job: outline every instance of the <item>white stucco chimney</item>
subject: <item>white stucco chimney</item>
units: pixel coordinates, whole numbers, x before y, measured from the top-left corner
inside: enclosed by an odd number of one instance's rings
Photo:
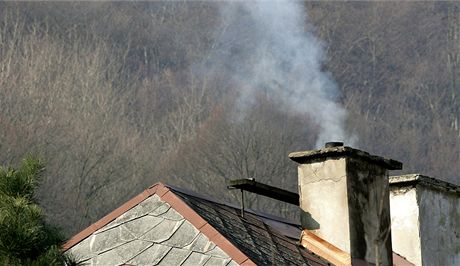
[[[325,240],[351,255],[352,263],[364,261],[381,265],[392,265],[392,254],[389,195],[388,170],[401,169],[403,164],[393,160],[371,155],[363,151],[343,146],[343,143],[328,143],[324,149],[291,153],[289,157],[298,164],[298,178],[302,227],[309,230]]]
[[[393,176],[390,179],[390,197],[392,228],[392,234],[393,250],[404,257],[409,261],[418,266],[425,265],[437,265],[441,266],[460,265],[460,187],[455,185],[422,175],[416,174],[411,175]]]

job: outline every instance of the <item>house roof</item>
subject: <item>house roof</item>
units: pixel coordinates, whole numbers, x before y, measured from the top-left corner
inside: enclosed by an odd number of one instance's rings
[[[244,218],[240,216],[240,211],[237,207],[220,203],[192,192],[182,190],[158,183],[152,186],[70,239],[63,247],[64,252],[69,250],[102,228],[106,228],[112,222],[153,195],[157,195],[180,214],[196,228],[225,252],[237,263],[242,265],[269,264],[285,265],[289,264],[302,265],[330,265],[327,261],[304,248],[298,245],[298,236],[300,236],[300,229],[298,225],[283,219],[250,211],[245,212]]]
[[[149,205],[153,198],[160,199],[171,207],[202,234],[228,255],[232,259],[227,265],[234,263],[242,265],[323,265],[347,265],[344,261],[349,260],[349,254],[338,249],[324,240],[305,230],[302,232],[300,225],[282,218],[249,210],[245,211],[244,217],[241,216],[239,207],[217,201],[199,194],[159,183],[157,183],[133,198],[95,223],[91,225],[73,237],[63,245],[63,251],[67,251],[79,245],[84,241],[94,243],[94,238],[90,239],[90,237],[112,229],[116,226],[129,220],[130,212],[137,208],[150,208],[142,205]],[[394,265],[412,265],[404,259],[394,253]],[[126,240],[121,244],[114,244],[114,249],[121,249],[123,244],[136,245],[136,240]],[[161,260],[169,253],[174,252],[174,247],[162,254]],[[179,226],[175,228],[173,234],[184,232]],[[201,252],[197,253],[205,257],[209,254]],[[157,209],[147,215],[156,215]],[[139,248],[140,253],[147,249]],[[181,262],[188,260],[186,256]],[[302,234],[301,241],[298,240]],[[189,252],[187,256],[191,257]]]

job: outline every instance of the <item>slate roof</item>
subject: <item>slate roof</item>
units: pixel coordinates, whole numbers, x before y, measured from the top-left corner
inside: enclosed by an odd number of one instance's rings
[[[239,208],[227,204],[223,204],[197,194],[157,183],[72,238],[63,246],[63,250],[72,252],[76,250],[85,255],[85,261],[89,263],[101,263],[105,259],[136,265],[139,261],[150,262],[145,264],[151,265],[166,263],[168,259],[175,259],[176,265],[212,265],[218,259],[220,265],[255,265],[330,265],[327,261],[298,245],[298,238],[300,234],[300,227],[283,219],[249,211],[241,218]],[[155,232],[161,229],[156,225],[149,225],[148,220],[155,220],[156,224],[168,226],[172,223],[176,224],[166,238],[159,240]],[[150,253],[158,249],[164,250],[160,256],[156,254],[153,261]],[[206,250],[202,250],[200,241],[208,243]],[[141,231],[134,228],[136,224],[146,230]],[[182,235],[186,240],[176,241]],[[209,242],[214,245],[209,248]],[[176,253],[182,256],[175,257]],[[148,221],[146,225],[142,220]]]
[[[241,218],[241,210],[235,207],[225,204],[220,203],[194,195],[190,192],[186,193],[182,190],[171,188],[174,192],[177,195],[183,200],[196,212],[244,253],[254,262],[259,265],[330,265],[327,261],[301,247],[298,243],[298,239],[301,233],[300,226],[280,218],[276,218],[272,216],[248,211]]]
[[[218,265],[225,266],[231,266],[238,265],[228,255],[188,221],[169,204],[154,194],[98,230],[73,247],[69,252],[73,255],[78,262],[84,265],[120,265],[124,264],[131,265],[155,265],[214,266]]]

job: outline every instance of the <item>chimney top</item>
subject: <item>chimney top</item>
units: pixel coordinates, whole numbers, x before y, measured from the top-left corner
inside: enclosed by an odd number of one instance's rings
[[[307,163],[316,161],[320,161],[329,158],[333,158],[342,157],[346,156],[355,158],[374,163],[380,165],[384,166],[387,170],[398,170],[402,169],[402,163],[395,160],[373,155],[363,151],[346,146],[334,146],[341,142],[330,142],[326,144],[326,148],[315,150],[295,152],[290,153],[289,156],[290,159],[298,163]]]
[[[335,147],[344,146],[344,143],[342,142],[329,142],[325,143],[325,148],[330,148]]]
[[[447,192],[451,192],[460,195],[460,186],[444,181],[438,179],[423,175],[419,174],[405,174],[407,175],[391,176],[389,178],[390,188],[394,189],[398,188],[402,188],[418,184],[429,187],[439,190]]]

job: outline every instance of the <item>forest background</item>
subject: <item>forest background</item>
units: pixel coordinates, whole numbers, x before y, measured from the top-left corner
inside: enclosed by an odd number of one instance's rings
[[[63,228],[67,236],[76,233],[155,182],[163,182],[218,197],[222,200],[237,202],[239,197],[226,189],[225,180],[236,178],[254,178],[259,181],[295,191],[297,182],[296,165],[287,158],[288,152],[315,148],[319,127],[312,117],[293,113],[268,92],[259,91],[242,116],[238,101],[242,85],[231,77],[231,64],[208,59],[217,53],[226,53],[226,60],[245,60],[250,52],[238,47],[251,47],[254,41],[252,29],[232,40],[217,38],[230,27],[220,14],[221,2],[40,2],[30,3],[0,2],[0,165],[17,165],[27,153],[39,154],[46,162],[46,171],[37,195],[51,222]],[[356,137],[354,147],[404,162],[404,173],[417,172],[460,184],[460,102],[458,98],[460,93],[460,2],[306,2],[304,6],[309,21],[305,27],[321,41],[325,51],[323,67],[335,80],[340,91],[337,101],[347,110],[346,131]],[[247,202],[249,207],[293,218],[297,215],[293,208],[252,195]],[[248,19],[243,11],[233,22]]]

